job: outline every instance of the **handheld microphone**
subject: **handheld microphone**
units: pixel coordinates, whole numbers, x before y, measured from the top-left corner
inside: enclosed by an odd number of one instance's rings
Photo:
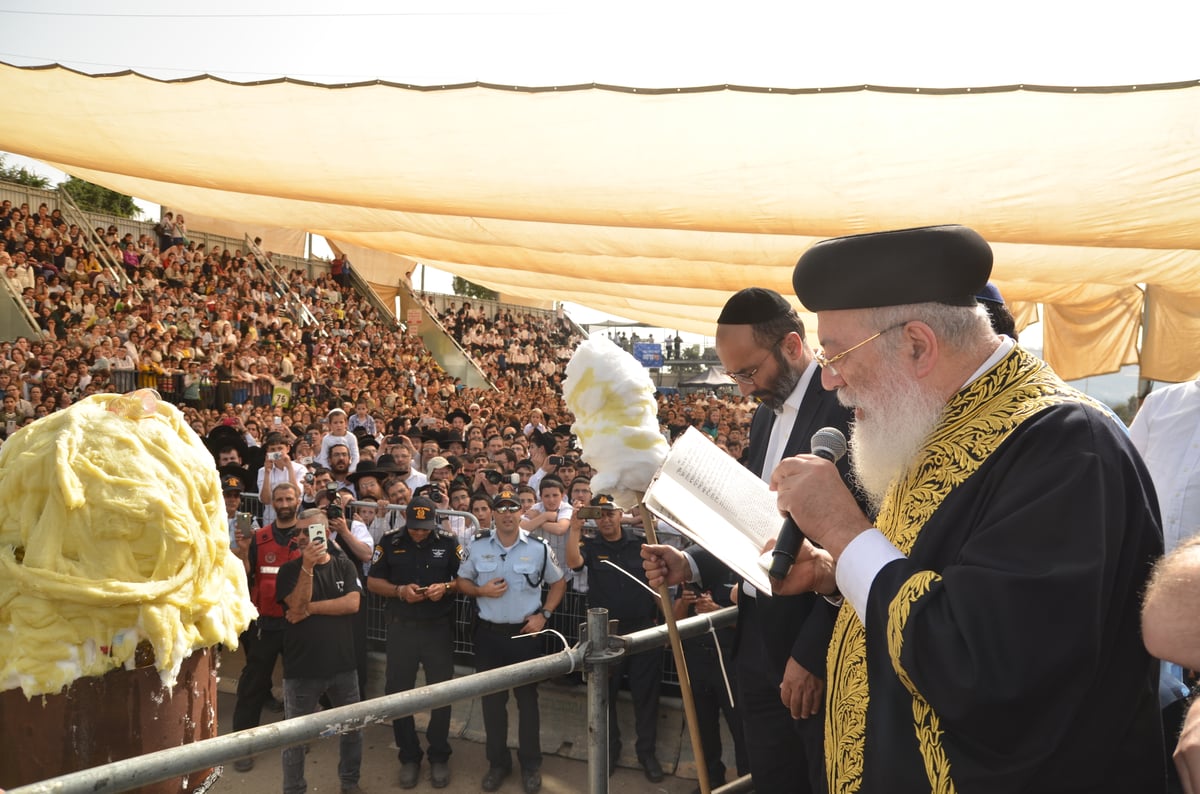
[[[772,553],[771,563],[768,572],[771,578],[782,580],[786,577],[804,540],[804,535],[789,515],[785,520]],[[825,427],[817,431],[810,440],[811,454],[836,464],[847,452],[847,442],[845,436],[840,430],[832,427]]]

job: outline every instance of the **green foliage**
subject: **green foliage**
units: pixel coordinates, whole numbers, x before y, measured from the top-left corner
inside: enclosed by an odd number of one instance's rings
[[[0,180],[11,182],[34,188],[48,188],[50,183],[47,178],[29,172],[26,168],[7,165],[5,156],[0,153]]]
[[[59,184],[58,189],[67,192],[82,210],[109,214],[125,218],[138,218],[142,214],[131,197],[72,176],[66,181]]]
[[[465,297],[488,300],[498,300],[499,293],[473,283],[458,276],[454,276],[452,284],[452,289],[454,294]]]

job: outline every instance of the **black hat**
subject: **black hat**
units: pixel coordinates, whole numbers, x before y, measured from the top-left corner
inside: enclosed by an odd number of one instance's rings
[[[356,440],[360,449],[367,448],[379,448],[379,442],[372,436],[366,435]]]
[[[515,489],[506,486],[501,488],[493,498],[492,503],[492,507],[497,507],[503,504],[510,504],[520,506],[520,501]]]
[[[424,496],[414,496],[406,507],[406,528],[410,530],[437,530],[436,506],[431,500]]]
[[[471,421],[471,416],[464,411],[457,408],[447,413],[445,418],[447,422],[451,422],[455,418],[462,418],[465,424]]]
[[[622,510],[616,503],[611,495],[607,494],[596,494],[590,501],[590,505],[600,507],[607,510]]]
[[[571,425],[565,424],[558,424],[552,431],[553,435],[558,436],[573,436]]]
[[[382,482],[386,473],[379,470],[376,462],[369,459],[360,459],[354,471],[347,475],[347,480],[356,486],[360,479],[364,477],[373,477]]]
[[[249,480],[249,473],[244,467],[227,465],[218,468],[223,493],[227,493],[235,491],[240,493],[246,491]]]
[[[733,325],[752,325],[770,321],[787,315],[793,312],[793,307],[778,293],[772,290],[758,287],[750,287],[741,290],[728,299],[717,320],[718,324]]]
[[[398,469],[395,463],[394,455],[388,454],[383,454],[378,457],[375,462],[376,471],[386,474],[396,473]]]
[[[528,439],[531,445],[540,447],[552,453],[557,444],[556,439],[552,433],[534,430],[530,435]]]
[[[822,241],[811,247],[800,257],[793,274],[793,286],[797,296],[813,312],[849,309],[861,309],[930,302],[964,306],[976,305],[975,297],[986,285],[993,263],[991,247],[977,232],[961,225],[944,225],[849,236]]]
[[[220,449],[231,446],[237,449],[244,462],[248,451],[248,446],[244,434],[231,425],[222,425],[215,426],[207,435],[203,441],[215,458]]]

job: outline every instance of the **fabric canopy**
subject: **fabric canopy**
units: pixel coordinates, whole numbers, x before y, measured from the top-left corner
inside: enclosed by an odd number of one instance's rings
[[[0,64],[0,148],[46,161],[75,176],[197,216],[321,233],[337,245],[400,254],[354,264],[386,294],[418,260],[521,300],[574,302],[653,325],[710,333],[720,307],[732,292],[752,284],[789,294],[792,265],[809,244],[831,236],[952,221],[976,228],[997,253],[993,279],[1022,317],[1031,302],[1044,303],[1045,357],[1067,379],[1103,373],[1140,360],[1143,377],[1174,382],[1200,375],[1200,86],[1194,83],[1090,91],[1022,86],[967,90],[852,88],[780,90],[717,86],[703,89],[643,90],[590,85],[529,90],[477,84],[426,89],[378,82],[335,88],[284,80],[242,85],[206,76],[166,82],[130,73],[91,77],[62,67],[19,68]]]

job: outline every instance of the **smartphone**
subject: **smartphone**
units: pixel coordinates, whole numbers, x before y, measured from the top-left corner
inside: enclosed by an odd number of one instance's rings
[[[549,456],[548,459],[549,464],[556,467],[563,465],[564,461],[564,457],[555,455],[556,456]]]
[[[236,530],[245,536],[249,536],[252,530],[253,515],[248,512],[238,512],[236,518]]]
[[[308,528],[308,533],[310,542],[315,542],[319,540],[324,545],[327,541],[327,525],[323,523],[313,523]]]
[[[424,594],[428,588],[425,586],[414,587],[414,591],[418,594]]]
[[[282,423],[282,417],[280,416],[275,416],[273,422],[276,425],[281,425]]]

